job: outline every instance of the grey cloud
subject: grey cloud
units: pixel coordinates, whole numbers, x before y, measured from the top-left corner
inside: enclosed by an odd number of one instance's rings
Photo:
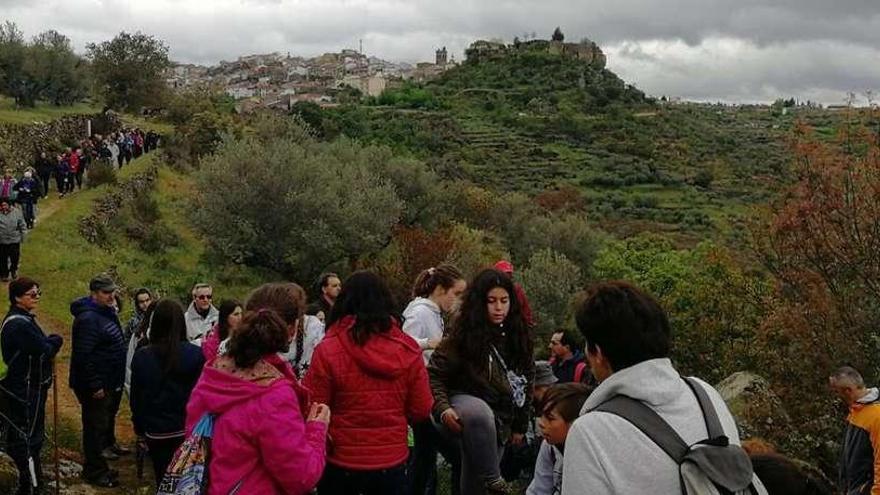
[[[178,2],[155,0],[138,3],[122,0],[0,0],[5,16],[16,21],[29,36],[51,27],[69,36],[79,50],[88,42],[110,39],[119,29],[154,34],[169,43],[173,59],[186,62],[211,63],[249,53],[277,51],[309,56],[355,46],[361,38],[368,53],[394,60],[420,61],[432,59],[434,49],[446,45],[458,59],[473,39],[499,37],[505,39],[535,31],[544,38],[559,24],[570,40],[589,36],[610,53],[610,67],[629,81],[653,93],[665,93],[703,99],[767,99],[772,94],[822,94],[833,100],[845,91],[880,86],[876,69],[880,45],[880,3],[876,0],[599,0],[444,0],[209,0]],[[718,40],[740,40],[733,53],[719,53]],[[717,63],[718,56],[731,58],[728,64]],[[666,47],[664,52],[650,49],[654,45]]]

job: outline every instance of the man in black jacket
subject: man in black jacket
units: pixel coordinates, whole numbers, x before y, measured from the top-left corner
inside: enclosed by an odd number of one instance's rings
[[[125,375],[126,345],[123,338],[123,331],[113,304],[117,288],[113,280],[105,275],[99,275],[91,280],[89,288],[92,294],[72,302],[70,311],[74,317],[72,333],[73,346],[70,367],[70,385],[82,407],[84,464],[83,477],[91,484],[104,487],[118,486],[114,470],[110,470],[106,460],[115,458],[129,451],[118,446],[115,439],[115,420],[119,407]]]
[[[8,452],[19,470],[19,485],[16,495],[25,495],[39,492],[43,485],[40,454],[44,440],[45,424],[45,407],[48,389],[51,385],[53,360],[63,343],[62,337],[54,334],[47,337],[37,323],[33,313],[42,297],[39,284],[31,279],[23,277],[13,280],[9,285],[10,309],[0,328],[0,345],[3,361],[7,366],[6,375],[0,381],[0,388],[4,414],[9,422]],[[33,462],[35,479],[31,479],[29,461]]]

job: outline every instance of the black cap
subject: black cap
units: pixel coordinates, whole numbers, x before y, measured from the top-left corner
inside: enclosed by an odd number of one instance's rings
[[[118,288],[112,278],[105,274],[99,274],[90,281],[89,286],[90,291],[94,292],[98,291],[105,292],[115,292]]]

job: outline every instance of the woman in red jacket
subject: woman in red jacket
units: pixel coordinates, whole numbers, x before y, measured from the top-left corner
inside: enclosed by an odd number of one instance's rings
[[[321,495],[403,495],[406,491],[405,465],[408,455],[407,424],[422,421],[429,417],[432,399],[421,350],[416,342],[402,331],[394,314],[395,304],[388,288],[378,276],[369,272],[357,272],[346,280],[328,319],[328,332],[316,349],[305,381],[315,401],[328,404],[333,412],[329,433],[333,443],[329,446],[327,467],[318,488]]]

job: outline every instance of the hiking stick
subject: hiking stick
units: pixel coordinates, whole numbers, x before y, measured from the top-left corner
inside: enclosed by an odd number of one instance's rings
[[[55,364],[53,361],[52,372],[53,404],[53,432],[54,456],[55,478],[55,494],[60,495],[60,470],[59,457],[58,434],[58,396],[57,377]]]

